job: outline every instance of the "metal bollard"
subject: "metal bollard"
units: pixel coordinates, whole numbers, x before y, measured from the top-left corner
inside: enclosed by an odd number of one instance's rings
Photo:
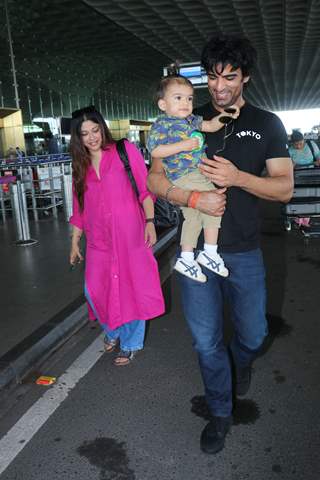
[[[52,202],[52,209],[53,215],[56,219],[58,215],[56,198],[54,182],[53,169],[53,167],[50,163],[48,166],[49,179],[50,191]]]
[[[30,177],[30,189],[32,205],[32,209],[35,222],[36,221],[40,220],[39,219],[37,208],[36,194],[35,191],[33,175],[33,170],[31,166],[28,166],[27,168],[28,174],[29,179]]]
[[[2,215],[3,223],[7,222],[6,221],[6,212],[5,205],[4,194],[3,189],[1,183],[0,186],[0,206]]]
[[[70,174],[64,174],[62,178],[62,182],[63,200],[65,216],[67,222],[69,222],[69,220],[72,214],[72,175]]]
[[[37,243],[37,240],[31,239],[30,235],[28,213],[27,208],[25,191],[24,186],[21,181],[17,181],[16,184],[11,184],[10,186],[11,200],[13,213],[16,225],[18,240],[14,243],[19,246],[28,246]]]

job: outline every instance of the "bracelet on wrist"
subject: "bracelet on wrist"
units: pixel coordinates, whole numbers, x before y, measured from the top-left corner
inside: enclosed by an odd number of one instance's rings
[[[151,223],[155,224],[155,218],[147,218],[145,219],[146,223]]]
[[[166,192],[165,196],[165,200],[168,201],[169,201],[168,196],[171,191],[175,188],[176,188],[176,185],[170,185]]]
[[[188,199],[187,205],[190,209],[191,208],[195,209],[201,192],[197,191],[192,191]]]

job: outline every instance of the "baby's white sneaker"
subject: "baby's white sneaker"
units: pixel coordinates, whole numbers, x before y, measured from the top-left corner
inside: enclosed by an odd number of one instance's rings
[[[229,271],[228,270],[225,266],[224,262],[221,256],[217,253],[209,255],[205,250],[201,251],[197,257],[196,261],[201,265],[205,267],[215,273],[223,277],[227,277],[229,275]]]
[[[195,281],[203,283],[207,281],[207,278],[203,273],[200,266],[197,261],[194,260],[190,262],[188,262],[184,259],[181,257],[179,257],[176,262],[174,269],[180,273]]]

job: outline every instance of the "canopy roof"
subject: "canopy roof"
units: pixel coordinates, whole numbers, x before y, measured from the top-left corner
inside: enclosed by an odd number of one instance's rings
[[[320,78],[319,61],[320,29],[318,24],[320,4],[317,0],[63,0],[7,0],[20,102],[25,118],[37,115],[68,115],[72,110],[93,102],[111,117],[123,116],[144,117],[152,111],[152,96],[164,66],[177,59],[184,62],[198,61],[204,43],[213,33],[220,32],[246,35],[258,51],[259,58],[258,65],[246,93],[247,98],[255,104],[271,110],[281,110],[320,107]],[[5,0],[0,0],[1,22],[0,33],[2,37],[0,55],[1,66],[0,77],[0,106],[16,107],[9,51],[8,33],[6,25]],[[198,102],[203,101],[206,93],[203,89],[198,96]]]

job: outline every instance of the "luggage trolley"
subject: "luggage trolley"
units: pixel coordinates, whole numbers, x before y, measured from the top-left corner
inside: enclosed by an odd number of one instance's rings
[[[298,217],[309,217],[313,218],[320,217],[320,167],[310,167],[308,168],[299,168],[294,170],[294,188],[293,195],[289,203],[284,206],[285,227],[287,231],[290,231],[292,227],[292,221]],[[308,228],[302,229],[302,233],[307,237],[316,236],[320,236],[320,221],[315,223]]]

